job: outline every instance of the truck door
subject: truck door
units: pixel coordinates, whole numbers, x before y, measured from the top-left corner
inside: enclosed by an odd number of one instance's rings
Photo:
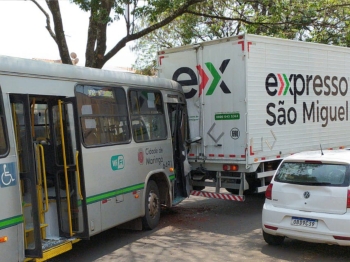
[[[188,165],[187,158],[187,154],[185,145],[185,141],[187,137],[187,132],[188,130],[186,108],[185,104],[175,103],[168,103],[168,112],[170,123],[173,148],[174,164],[176,179],[175,177],[174,196],[175,201],[180,198],[187,197],[189,196],[189,188],[188,190],[189,183],[188,174],[189,170],[187,170],[186,165]]]
[[[67,245],[66,250],[70,249],[75,238],[88,238],[87,211],[84,193],[83,175],[81,166],[80,143],[75,118],[76,114],[73,99],[66,99],[55,97],[11,94],[10,97],[19,163],[22,196],[23,202],[23,212],[25,231],[25,257],[49,259],[47,251]]]

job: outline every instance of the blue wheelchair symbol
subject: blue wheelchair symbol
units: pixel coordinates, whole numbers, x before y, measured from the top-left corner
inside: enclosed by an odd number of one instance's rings
[[[7,187],[16,185],[16,175],[15,164],[13,163],[7,163],[5,164],[0,164],[0,171],[1,175],[0,184],[1,187]]]

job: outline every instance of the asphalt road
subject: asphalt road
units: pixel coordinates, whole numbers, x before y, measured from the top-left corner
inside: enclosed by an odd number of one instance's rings
[[[246,197],[246,202],[239,202],[204,198],[191,196],[176,207],[163,210],[159,226],[153,231],[137,231],[117,229],[112,229],[95,236],[88,241],[82,241],[74,245],[72,250],[48,261],[53,262],[63,261],[68,262],[90,262],[95,261],[102,262],[121,261],[125,262],[164,261],[174,262],[185,261],[302,261],[350,261],[350,247],[331,246],[320,244],[307,243],[295,240],[286,239],[284,245],[277,247],[269,246],[264,242],[261,232],[261,212],[264,200],[264,195],[252,195]]]

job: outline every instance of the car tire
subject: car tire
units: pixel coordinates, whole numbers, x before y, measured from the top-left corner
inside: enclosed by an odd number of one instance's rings
[[[285,237],[283,236],[276,236],[269,234],[264,231],[263,232],[263,237],[265,241],[267,244],[275,246],[282,245],[284,241]]]

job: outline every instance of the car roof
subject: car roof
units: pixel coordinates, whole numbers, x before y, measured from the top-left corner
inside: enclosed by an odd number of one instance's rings
[[[304,160],[313,161],[318,161],[336,163],[343,163],[350,164],[350,150],[344,149],[340,149],[342,150],[325,150],[309,151],[297,153],[292,155],[285,158],[284,161],[306,161]]]

